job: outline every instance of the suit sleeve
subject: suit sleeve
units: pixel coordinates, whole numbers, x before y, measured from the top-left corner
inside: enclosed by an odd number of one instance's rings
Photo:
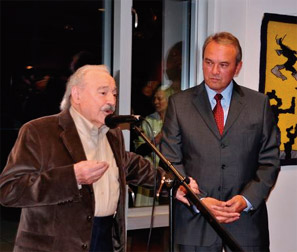
[[[46,159],[42,150],[46,148],[41,148],[40,135],[37,128],[29,123],[24,125],[20,130],[19,135],[13,148],[10,154],[5,168],[0,176],[0,203],[5,206],[16,207],[27,207],[51,205],[73,201],[76,196],[77,198],[79,193],[72,164],[61,167],[53,167],[49,168],[49,164],[44,160]]]
[[[118,167],[123,170],[127,184],[132,184],[136,186],[142,186],[150,188],[154,187],[155,181],[155,176],[157,184],[159,182],[161,177],[164,173],[164,171],[158,167],[156,168],[146,159],[140,155],[133,152],[125,151],[124,140],[121,130],[119,128],[114,130],[110,136],[110,141],[114,142],[111,146],[114,153],[119,153],[115,155],[120,158],[116,158]]]
[[[173,164],[173,166],[181,172],[183,176],[186,176],[185,171],[183,166],[182,139],[181,132],[176,111],[176,109],[173,97],[169,97],[168,107],[166,113],[162,131],[162,139],[160,147],[162,153],[165,157],[167,159]]]
[[[267,96],[264,103],[263,116],[263,120],[262,133],[259,150],[258,159],[258,167],[255,178],[246,185],[241,194],[249,200],[252,205],[254,209],[257,209],[262,202],[267,199],[271,190],[275,183],[280,169],[279,150],[279,136],[277,126],[274,119],[273,113],[270,106],[268,97]]]

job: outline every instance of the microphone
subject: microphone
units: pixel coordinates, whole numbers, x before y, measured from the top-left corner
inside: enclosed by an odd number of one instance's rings
[[[106,115],[105,121],[105,125],[109,127],[110,128],[116,128],[118,124],[127,123],[133,123],[140,122],[140,115],[117,115],[111,114],[107,116]]]

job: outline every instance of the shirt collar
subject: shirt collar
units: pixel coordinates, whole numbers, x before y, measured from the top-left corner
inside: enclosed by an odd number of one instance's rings
[[[94,136],[101,134],[105,134],[104,135],[108,132],[109,128],[105,125],[102,125],[102,127],[98,128],[82,115],[72,106],[71,106],[69,111],[72,117],[77,128],[81,133],[89,135]]]
[[[225,103],[230,104],[233,88],[234,85],[232,80],[230,83],[221,93],[223,97],[222,100],[222,102],[227,102]],[[214,96],[218,93],[212,89],[205,83],[205,86],[208,96],[210,103],[214,98]]]

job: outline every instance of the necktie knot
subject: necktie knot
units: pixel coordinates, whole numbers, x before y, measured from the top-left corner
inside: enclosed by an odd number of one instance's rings
[[[221,94],[217,93],[214,97],[214,98],[216,101],[216,102],[220,101],[223,97]]]

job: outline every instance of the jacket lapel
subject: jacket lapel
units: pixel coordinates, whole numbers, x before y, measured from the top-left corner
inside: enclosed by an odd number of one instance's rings
[[[107,137],[111,148],[114,155],[114,157],[116,161],[116,163],[119,169],[119,174],[121,182],[122,189],[125,190],[125,174],[123,168],[124,167],[123,162],[121,155],[121,151],[126,151],[122,148],[123,144],[122,140],[121,135],[119,135],[121,131],[111,130],[110,129],[107,133]]]
[[[240,86],[234,81],[233,80],[234,84],[231,101],[229,110],[226,122],[223,133],[224,136],[230,128],[234,123],[240,114],[242,110],[244,107],[244,100],[242,99],[244,95]]]
[[[73,159],[75,163],[84,160],[86,160],[86,156],[84,152],[83,147],[76,128],[73,120],[69,112],[69,110],[67,110],[60,113],[59,121],[59,125],[61,126],[63,130],[60,136],[65,146],[69,152]]]
[[[111,130],[110,129],[107,133],[107,138],[113,153],[117,164],[119,168],[121,166],[120,161],[120,155],[119,151],[120,151],[121,144],[119,140],[119,137],[116,137],[112,132],[111,134]]]
[[[194,94],[194,98],[192,102],[206,124],[213,133],[217,138],[221,138],[221,136],[219,132],[212,112],[211,107],[205,87],[203,82],[198,86]]]

